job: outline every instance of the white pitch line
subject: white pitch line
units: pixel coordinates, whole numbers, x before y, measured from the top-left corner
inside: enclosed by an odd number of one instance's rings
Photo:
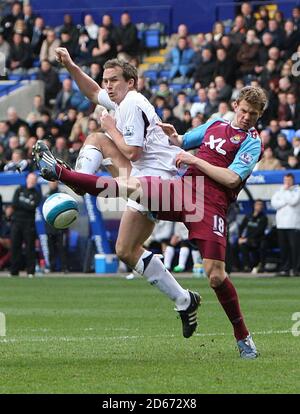
[[[146,338],[174,338],[178,336],[172,335],[156,335],[152,336],[138,335],[131,336],[127,336],[91,336],[87,337],[61,336],[37,337],[29,337],[11,338],[7,337],[2,339],[0,339],[0,343],[32,342],[48,342],[52,341],[71,342],[93,341],[96,340],[128,340]],[[270,335],[291,334],[291,330],[270,330],[268,331],[262,331],[252,332],[253,335]],[[232,335],[229,333],[197,333],[193,335],[199,337],[222,336],[227,336]]]

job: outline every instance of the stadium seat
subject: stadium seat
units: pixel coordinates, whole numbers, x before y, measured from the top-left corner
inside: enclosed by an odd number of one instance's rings
[[[281,133],[285,134],[287,138],[288,141],[291,142],[292,142],[293,139],[296,133],[296,130],[292,129],[281,129],[280,132]]]
[[[144,43],[146,48],[151,49],[156,49],[160,48],[160,31],[156,29],[154,30],[146,30],[144,34]]]
[[[156,81],[158,77],[158,72],[155,70],[147,70],[145,71],[144,71],[143,75],[147,78],[153,81]]]
[[[159,73],[159,78],[171,79],[170,78],[170,70],[161,70]]]

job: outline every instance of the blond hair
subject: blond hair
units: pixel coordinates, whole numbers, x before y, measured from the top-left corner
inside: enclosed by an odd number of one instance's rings
[[[246,86],[241,89],[238,96],[236,100],[237,102],[238,103],[244,100],[252,106],[259,109],[259,112],[262,113],[266,108],[268,100],[267,96],[265,92],[262,88],[254,86]]]

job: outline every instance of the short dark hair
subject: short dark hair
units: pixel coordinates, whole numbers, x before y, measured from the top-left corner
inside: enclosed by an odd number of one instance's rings
[[[290,173],[288,173],[284,175],[284,177],[288,177],[293,179],[293,182],[295,182],[295,178],[294,174]]]

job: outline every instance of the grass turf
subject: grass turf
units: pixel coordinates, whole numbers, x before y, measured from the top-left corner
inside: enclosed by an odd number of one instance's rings
[[[239,358],[230,324],[206,280],[181,279],[182,286],[200,291],[204,302],[199,312],[200,324],[196,335],[189,339],[184,339],[181,334],[181,322],[176,317],[172,303],[154,288],[141,279],[130,281],[119,278],[45,278],[31,279],[0,279],[0,311],[6,314],[6,337],[0,337],[0,394],[19,393],[165,393],[169,394],[184,393],[300,393],[300,367],[298,363],[300,352],[300,336],[292,336],[291,329],[293,325],[292,314],[300,311],[300,278],[278,278],[232,279],[238,290],[246,322],[253,334],[261,355],[257,360],[246,361]]]

